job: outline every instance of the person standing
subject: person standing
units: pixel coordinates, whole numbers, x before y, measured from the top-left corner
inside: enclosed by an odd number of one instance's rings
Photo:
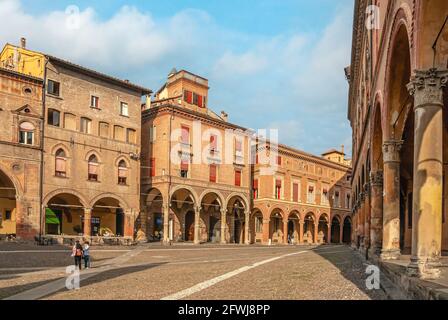
[[[80,271],[81,269],[82,259],[83,253],[83,249],[79,241],[80,240],[76,240],[75,244],[72,249],[72,256],[74,257],[75,263],[75,267],[78,267]]]
[[[89,269],[90,267],[90,248],[89,243],[87,240],[84,244],[83,249],[83,253],[84,265],[86,269]]]

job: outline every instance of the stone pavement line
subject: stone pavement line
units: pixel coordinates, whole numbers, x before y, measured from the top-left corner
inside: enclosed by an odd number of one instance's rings
[[[41,286],[25,291],[9,297],[2,299],[5,300],[36,300],[49,295],[65,288],[66,288],[66,277],[56,280],[50,282]],[[89,271],[85,271],[80,273],[80,283],[85,280],[106,271],[108,271],[119,267],[127,261],[144,251],[143,249],[135,249],[120,256],[104,262],[104,266],[99,267],[95,269],[89,269]]]
[[[162,300],[178,300],[189,296],[195,293],[199,292],[216,284],[223,281],[242,273],[257,267],[280,259],[291,256],[297,255],[303,253],[309,252],[307,249],[306,251],[302,251],[286,254],[254,263],[250,265],[242,267],[233,271],[231,271],[222,275],[205,281],[186,289],[159,299]]]

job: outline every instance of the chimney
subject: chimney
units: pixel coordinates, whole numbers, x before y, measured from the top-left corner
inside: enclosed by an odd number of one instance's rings
[[[342,154],[346,154],[344,152],[344,146],[342,143],[341,148],[341,150]]]
[[[146,98],[145,101],[146,99],[145,105],[146,103],[146,109],[149,109],[151,106],[151,96],[149,93],[147,96],[146,94]]]
[[[227,122],[228,120],[228,114],[226,112],[222,111],[221,112],[221,116],[220,116],[223,120],[223,121]]]
[[[26,38],[22,37],[20,40],[21,46],[21,48],[25,49],[26,47]]]

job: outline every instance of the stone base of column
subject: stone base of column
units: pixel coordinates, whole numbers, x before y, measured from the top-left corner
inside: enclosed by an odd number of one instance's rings
[[[368,251],[369,257],[374,257],[379,258],[381,254],[381,247],[377,247],[373,246],[371,247],[370,247]]]
[[[388,250],[381,250],[381,252],[380,256],[381,260],[398,260],[401,254],[399,249],[390,249]]]
[[[441,272],[439,268],[442,264],[439,260],[435,260],[429,261],[426,259],[417,259],[411,258],[411,261],[407,268],[407,274],[412,277],[417,277],[423,279],[431,280],[435,279],[439,279],[441,275]]]
[[[162,244],[165,245],[172,245],[172,241],[168,239],[163,239]]]
[[[198,238],[196,241],[196,239],[193,241],[194,245],[199,245],[200,244],[200,240]]]

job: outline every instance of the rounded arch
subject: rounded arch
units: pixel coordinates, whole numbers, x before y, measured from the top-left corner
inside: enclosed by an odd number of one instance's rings
[[[21,185],[19,181],[16,177],[15,175],[9,173],[10,171],[9,169],[8,171],[4,165],[0,163],[0,173],[3,173],[11,182],[13,184],[16,191],[16,195],[18,196],[22,196],[23,194],[23,190]]]
[[[329,219],[330,215],[327,212],[323,211],[325,212],[321,212],[318,217],[318,220],[321,220],[322,218],[326,219],[324,220],[328,222],[330,221],[330,217]]]
[[[269,212],[269,217],[273,217],[274,213],[279,213],[279,214],[283,220],[285,216],[285,214],[284,210],[280,207],[278,206],[274,206]]]
[[[218,202],[221,207],[224,207],[224,198],[220,192],[218,191],[207,189],[203,191],[199,197],[198,204],[201,205],[205,197],[209,195],[213,194],[215,195]]]
[[[43,203],[44,206],[47,206],[49,201],[53,198],[58,195],[67,194],[72,195],[78,198],[81,205],[85,208],[91,208],[91,206],[89,206],[89,203],[82,194],[75,190],[71,189],[61,188],[63,189],[58,189],[48,193],[44,198]]]
[[[127,202],[119,196],[115,194],[111,193],[103,193],[94,197],[90,202],[90,208],[94,208],[93,207],[96,203],[102,199],[107,198],[111,198],[117,200],[122,208],[125,210],[131,209],[130,208]]]
[[[406,103],[409,100],[410,96],[406,87],[410,80],[413,63],[413,54],[411,48],[410,40],[412,35],[410,32],[411,28],[412,15],[407,5],[403,5],[395,12],[393,24],[390,30],[387,52],[387,56],[385,80],[384,115],[387,120],[388,125],[384,128],[384,137],[387,139],[399,138],[401,135],[401,127],[403,124],[403,115],[400,114],[401,109]]]
[[[299,220],[301,220],[300,214],[299,210],[296,210],[294,209],[290,211],[288,215],[288,218],[292,218],[296,217]]]
[[[189,186],[185,185],[176,185],[171,191],[169,197],[169,199],[170,203],[175,193],[181,190],[185,190],[189,192],[190,196],[192,199],[195,205],[197,205],[199,204],[198,199],[199,199],[197,194],[194,189]]]
[[[243,204],[245,208],[246,211],[250,208],[249,201],[247,197],[243,194],[235,192],[234,192],[227,196],[227,197],[225,200],[225,206],[227,207],[230,201],[233,197],[240,197],[242,200],[243,198]]]
[[[334,214],[331,219],[332,223],[335,219],[340,223],[342,222],[342,219],[340,215],[338,214]]]

